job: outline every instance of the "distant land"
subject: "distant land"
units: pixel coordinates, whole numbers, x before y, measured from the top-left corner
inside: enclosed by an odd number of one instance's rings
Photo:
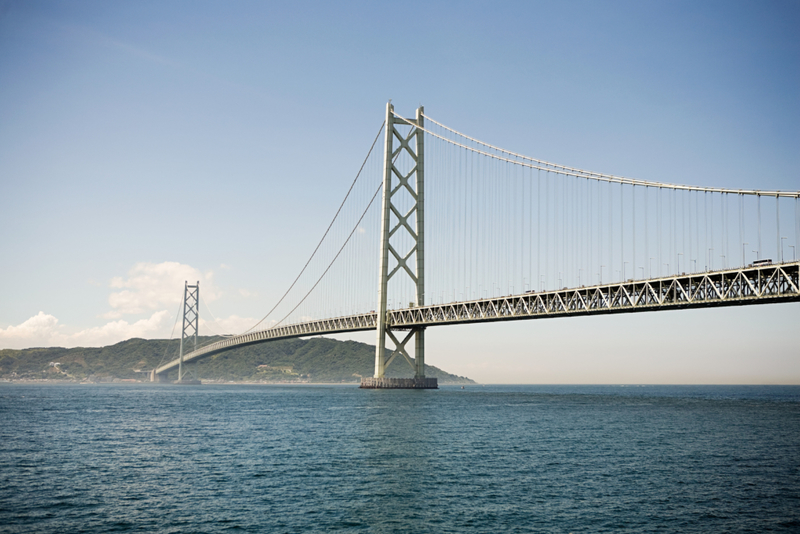
[[[359,383],[361,376],[373,376],[375,346],[352,341],[342,341],[321,337],[308,339],[294,339],[258,344],[231,350],[188,364],[190,375],[203,381],[216,382],[304,383]],[[87,382],[149,381],[148,372],[155,367],[178,357],[179,340],[149,340],[134,338],[110,346],[95,348],[32,348],[19,350],[7,349],[0,350],[0,380],[55,380]],[[440,384],[475,384],[471,379],[450,374],[436,367],[425,365],[425,376],[438,378]],[[386,371],[388,377],[411,377],[414,371],[399,356]],[[203,345],[222,339],[215,337],[200,337],[197,344]],[[175,380],[177,372],[173,372],[169,377]]]

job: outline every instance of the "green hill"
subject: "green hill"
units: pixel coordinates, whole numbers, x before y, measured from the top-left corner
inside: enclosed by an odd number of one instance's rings
[[[372,376],[374,368],[374,346],[352,341],[340,341],[327,338],[278,340],[231,350],[187,365],[192,375],[202,380],[232,381],[357,383],[362,376]],[[114,345],[97,348],[33,348],[20,350],[0,349],[0,379],[51,379],[101,381],[133,379],[147,380],[146,372],[162,363],[178,358],[179,340],[147,340],[135,338]],[[470,379],[450,374],[435,367],[426,365],[426,376],[438,378],[441,384],[475,383]],[[387,368],[386,375],[392,377],[413,377],[413,370],[399,357]],[[201,337],[198,342],[203,345],[218,339],[213,337]]]

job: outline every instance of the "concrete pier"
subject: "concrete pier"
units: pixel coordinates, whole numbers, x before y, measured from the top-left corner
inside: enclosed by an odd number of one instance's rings
[[[438,389],[438,378],[384,378],[362,377],[360,388],[371,389]]]
[[[167,373],[165,372],[161,374],[156,373],[155,369],[150,372],[150,382],[167,383],[171,382],[167,377]]]

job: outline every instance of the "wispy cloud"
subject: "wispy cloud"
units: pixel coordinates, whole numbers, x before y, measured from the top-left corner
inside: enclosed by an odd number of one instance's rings
[[[108,319],[116,319],[128,314],[140,314],[168,306],[176,306],[183,298],[182,288],[187,280],[190,284],[200,281],[201,296],[206,303],[216,300],[222,293],[214,286],[213,271],[203,272],[188,265],[175,262],[150,263],[142,262],[134,265],[128,273],[127,278],[117,277],[112,279],[110,287],[118,290],[110,294],[108,301],[112,309],[101,317]]]

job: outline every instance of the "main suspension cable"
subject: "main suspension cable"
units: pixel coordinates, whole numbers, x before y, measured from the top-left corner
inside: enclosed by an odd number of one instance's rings
[[[358,172],[345,197],[338,209],[327,229],[309,258],[300,272],[290,286],[279,300],[267,314],[253,326],[239,335],[245,334],[252,331],[267,319],[284,300],[289,294],[305,271],[316,254],[330,231],[351,193],[363,170],[385,126],[385,120],[381,125],[380,129],[373,142],[368,153],[363,162]]]
[[[216,323],[217,326],[222,326],[218,319],[212,313],[210,308],[205,301],[201,295],[200,300],[205,307],[212,319],[213,323]],[[209,326],[211,323],[206,322],[204,326],[208,328],[216,335],[223,338],[234,337],[234,335],[230,334],[221,334],[215,331],[211,328]]]
[[[729,193],[796,198],[800,198],[800,192],[745,190],[736,190],[720,188],[712,188],[654,182],[594,172],[551,163],[526,156],[503,149],[478,140],[446,126],[427,115],[423,114],[425,118],[437,125],[457,135],[488,148],[512,157],[532,162],[526,163],[474,148],[443,136],[423,127],[417,125],[398,115],[394,117],[406,122],[435,137],[452,144],[488,157],[526,167],[549,171],[558,174],[615,183],[684,190],[701,191],[715,193]]]
[[[156,368],[158,368],[162,366],[166,357],[169,347],[169,341],[171,341],[174,335],[175,328],[177,324],[180,314],[181,309],[184,303],[181,301],[176,312],[175,317],[175,321],[173,325],[171,333],[160,362]]]
[[[296,310],[306,299],[313,291],[326,275],[336,261],[358,228],[363,219],[374,202],[375,199],[383,187],[383,183],[381,183],[376,190],[371,199],[368,205],[358,220],[335,256],[325,270],[314,284],[293,309],[286,314],[283,318],[270,328],[274,328],[278,326]]]

